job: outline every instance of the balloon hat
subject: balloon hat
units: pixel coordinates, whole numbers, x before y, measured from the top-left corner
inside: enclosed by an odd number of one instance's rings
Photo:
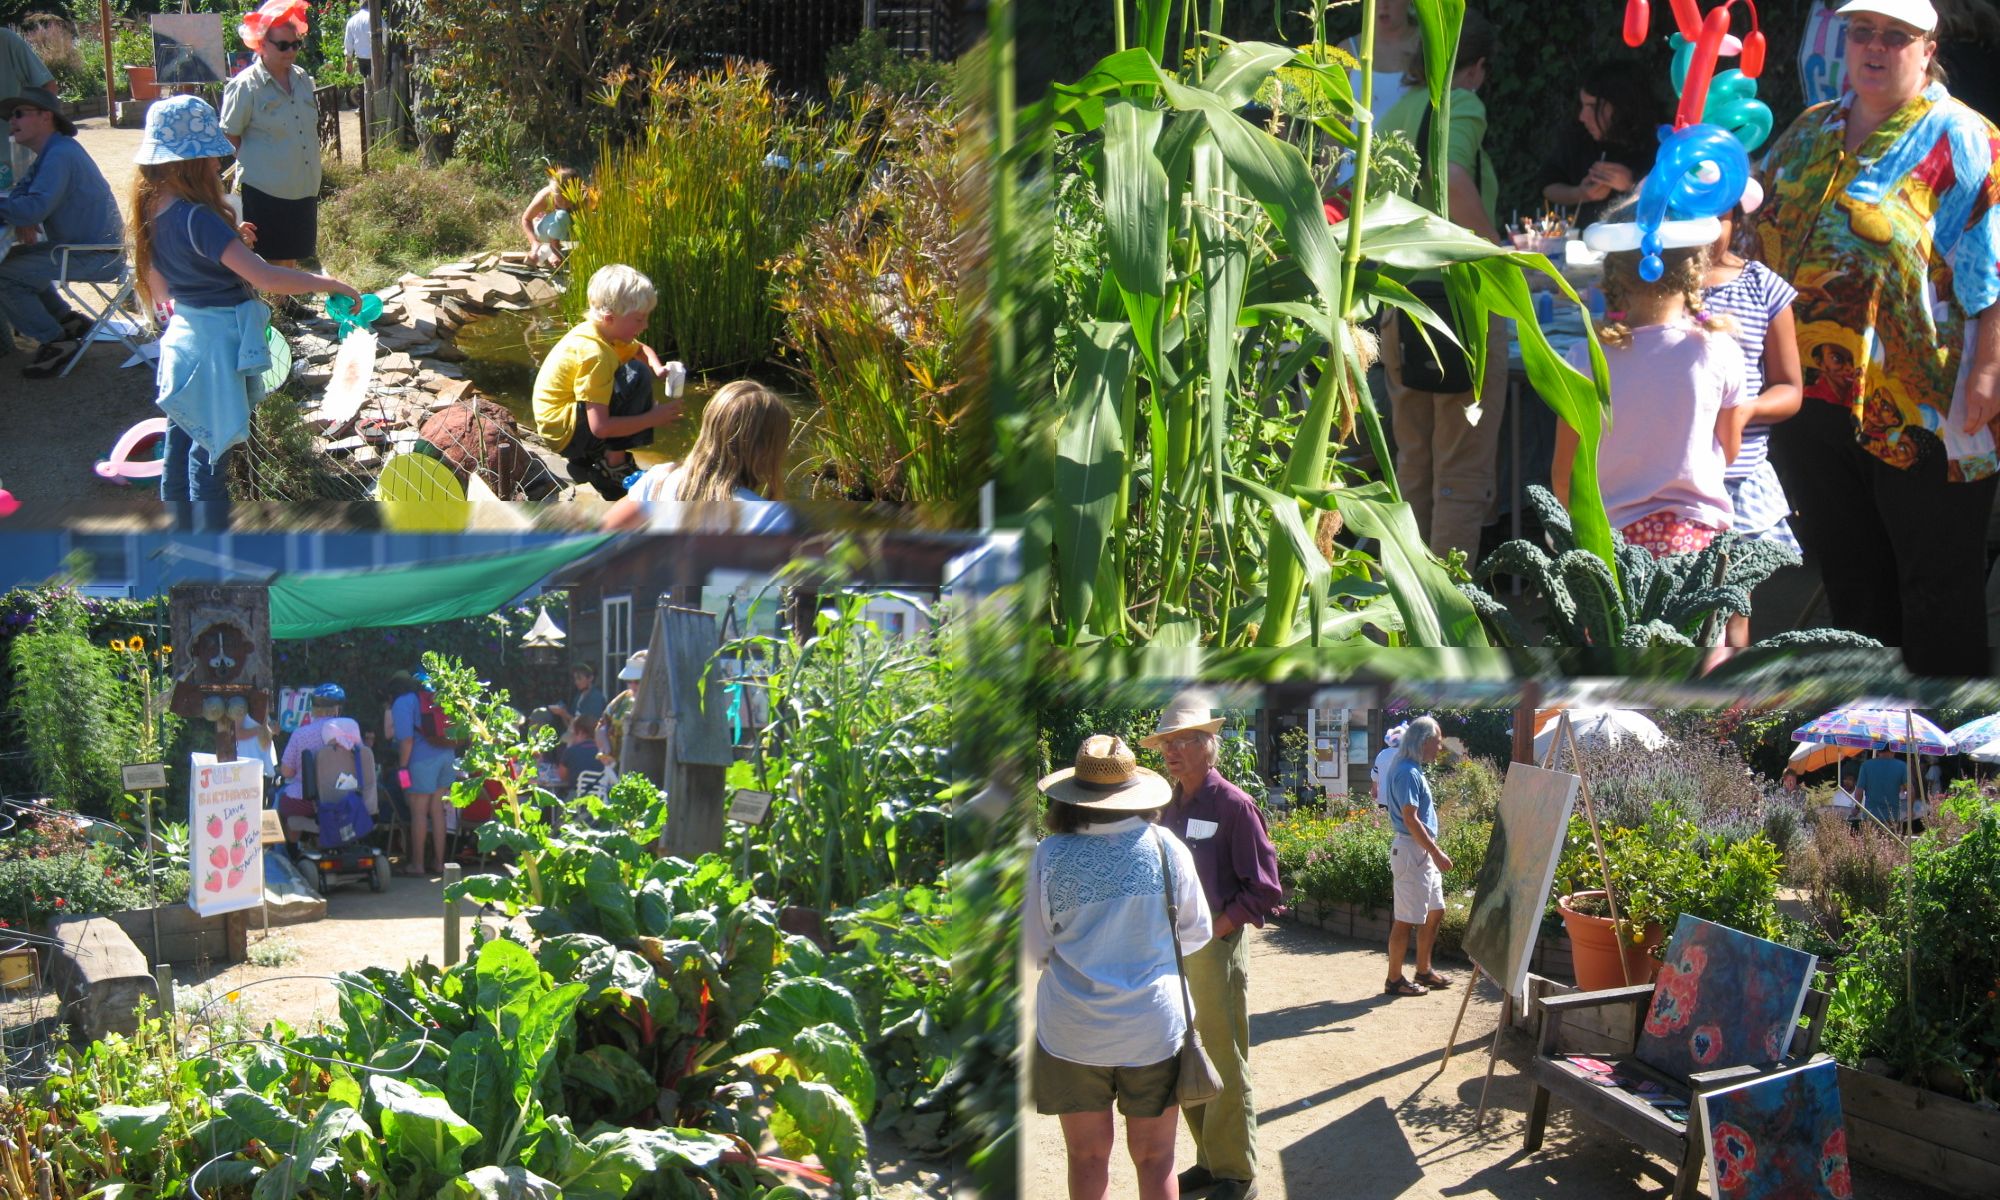
[[[1755,100],[1755,78],[1762,73],[1767,48],[1753,0],[1741,0],[1750,13],[1752,30],[1740,40],[1730,36],[1731,10],[1739,0],[1726,0],[1703,16],[1696,0],[1669,0],[1677,31],[1670,39],[1676,50],[1673,75],[1681,97],[1672,127],[1660,130],[1661,145],[1653,168],[1640,185],[1635,231],[1597,225],[1585,231],[1585,244],[1600,250],[1640,250],[1640,277],[1654,283],[1663,275],[1662,249],[1706,244],[1720,235],[1716,220],[1739,204],[1749,177],[1748,151],[1768,137],[1772,125],[1769,107]],[[1649,0],[1627,0],[1623,32],[1625,43],[1636,48],[1645,42],[1650,26]],[[1740,55],[1742,66],[1718,80],[1715,69],[1718,57]]]
[[[168,431],[169,421],[161,416],[140,421],[122,434],[105,460],[96,463],[93,470],[99,477],[113,482],[126,483],[132,480],[157,478],[163,473],[164,461],[158,455]]]

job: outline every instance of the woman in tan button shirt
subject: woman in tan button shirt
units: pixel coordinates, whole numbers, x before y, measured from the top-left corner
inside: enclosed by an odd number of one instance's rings
[[[242,169],[243,222],[254,230],[256,250],[267,260],[286,267],[316,256],[317,210],[321,168],[313,79],[295,61],[306,37],[307,7],[303,0],[271,0],[246,16],[238,31],[245,44],[257,53],[257,60],[234,77],[225,89],[221,111],[221,127],[237,150]]]

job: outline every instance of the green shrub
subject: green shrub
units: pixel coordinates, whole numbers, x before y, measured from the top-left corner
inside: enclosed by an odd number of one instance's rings
[[[982,460],[987,422],[980,389],[968,378],[972,308],[960,294],[971,282],[974,248],[957,220],[965,205],[953,113],[943,106],[879,96],[871,105],[883,121],[883,141],[895,150],[869,177],[856,205],[811,229],[801,249],[778,262],[778,303],[785,316],[785,339],[804,383],[820,404],[805,437],[815,484],[831,499],[874,499],[935,504],[956,524],[970,517],[975,494],[964,482],[971,463]]]
[[[1900,838],[1870,823],[1855,831],[1835,810],[1821,810],[1811,823],[1808,837],[1803,837],[1790,861],[1792,877],[1806,892],[1815,915],[1824,927],[1838,932],[1865,914],[1887,914],[1893,905],[1895,872],[1910,859],[1907,847]]]
[[[2000,884],[2000,803],[1968,789],[1954,790],[1934,828],[1912,844],[1910,861],[1895,871],[1892,897],[1884,914],[1860,916],[1853,951],[1835,964],[1838,976],[1829,1013],[1827,1048],[1850,1066],[1869,1056],[1884,1058],[1902,1078],[1985,1103],[2000,1101]]]
[[[826,70],[829,80],[844,80],[849,87],[875,86],[888,93],[914,96],[941,93],[950,87],[954,71],[950,63],[904,53],[891,44],[886,34],[878,29],[866,29],[853,41],[828,51]]]
[[[381,288],[406,272],[422,272],[441,262],[512,244],[513,220],[528,201],[489,185],[472,164],[458,159],[430,168],[407,156],[378,154],[365,175],[352,168],[328,166],[329,196],[321,203],[319,251],[324,270],[364,291]]]
[[[650,344],[702,373],[741,370],[769,360],[784,322],[773,301],[771,264],[797,247],[805,232],[842,209],[875,162],[879,132],[865,100],[853,95],[829,108],[784,102],[770,90],[768,68],[733,64],[720,71],[680,75],[662,67],[649,77],[647,119],[643,135],[625,146],[603,145],[587,203],[575,214],[577,240],[570,264],[572,279],[582,282],[604,264],[627,263],[650,276],[660,299],[646,337]],[[584,287],[566,293],[566,317],[580,321],[587,306]]]
[[[117,672],[118,658],[112,650],[91,640],[82,603],[73,592],[60,592],[42,618],[15,640],[9,655],[14,684],[7,710],[30,762],[37,787],[58,804],[105,816],[122,792],[120,766],[135,761],[138,738],[137,706]]]
[[[1635,826],[1612,826],[1600,821],[1610,885],[1619,907],[1618,918],[1640,928],[1657,922],[1670,935],[1680,915],[1689,914],[1760,937],[1775,938],[1780,933],[1776,903],[1779,868],[1778,851],[1761,831],[1737,842],[1703,837],[1694,823],[1662,801],[1645,822]],[[1556,873],[1554,896],[1604,888],[1587,820],[1573,815]]]
[[[83,915],[103,915],[152,905],[142,861],[111,844],[87,842],[73,823],[45,821],[41,827],[22,831],[0,847],[0,918],[39,929],[54,919]],[[159,872],[157,893],[163,903],[171,903],[187,895],[188,875],[184,865],[169,864]]]
[[[1374,907],[1388,906],[1394,896],[1388,854],[1392,836],[1385,821],[1376,818],[1371,809],[1332,816],[1293,815],[1272,823],[1270,829],[1279,862],[1281,882],[1292,892],[1294,903],[1302,899],[1325,904],[1346,903]]]

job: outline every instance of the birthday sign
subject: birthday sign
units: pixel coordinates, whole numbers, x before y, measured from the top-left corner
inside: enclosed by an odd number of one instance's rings
[[[220,763],[213,754],[196,753],[191,756],[190,906],[200,915],[209,916],[257,906],[263,896],[263,860],[260,838],[263,796],[262,763],[249,758]]]

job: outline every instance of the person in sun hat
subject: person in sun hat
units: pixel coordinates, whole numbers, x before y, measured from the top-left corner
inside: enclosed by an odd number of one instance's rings
[[[1183,1195],[1202,1189],[1218,1200],[1239,1200],[1257,1195],[1256,1113],[1249,1079],[1248,948],[1243,927],[1261,924],[1282,899],[1276,856],[1261,811],[1249,795],[1217,771],[1222,721],[1208,692],[1195,688],[1175,696],[1161,712],[1156,730],[1141,745],[1161,751],[1175,795],[1161,823],[1185,841],[1192,854],[1213,925],[1214,940],[1186,961],[1198,1030],[1223,1082],[1223,1092],[1210,1102],[1183,1110],[1196,1146],[1196,1162],[1178,1177]]]
[[[337,279],[274,265],[251,249],[221,187],[221,160],[232,153],[214,110],[198,96],[184,95],[157,101],[149,109],[127,206],[132,224],[133,263],[140,296],[163,323],[155,401],[170,420],[163,460],[160,495],[186,527],[220,524],[228,502],[226,455],[248,437],[251,413],[265,395],[263,376],[270,363],[267,334],[270,309],[255,293],[297,294],[328,291],[359,299],[355,288]]]
[[[118,207],[105,177],[76,138],[76,126],[61,113],[62,102],[46,87],[29,86],[0,99],[0,113],[14,145],[38,155],[23,176],[0,197],[0,223],[13,237],[12,249],[0,251],[0,354],[12,353],[16,331],[40,344],[22,373],[26,378],[54,378],[89,330],[91,321],[67,306],[53,286],[62,270],[61,245],[119,245],[124,239]],[[125,261],[121,250],[72,253],[67,266],[72,280],[107,281],[117,279]]]
[[[616,678],[626,686],[606,704],[596,726],[596,738],[598,746],[614,764],[618,761],[624,732],[636,702],[638,685],[643,678],[648,652],[645,648],[631,653]]]
[[[1937,67],[1939,15],[1930,0],[1850,0],[1836,12],[1845,20],[1844,93],[1801,114],[1766,152],[1760,175],[1767,199],[1752,219],[1764,262],[1800,291],[1793,305],[1806,381],[1799,414],[1772,429],[1771,455],[1795,512],[1790,523],[1810,566],[1820,571],[1834,624],[1902,648],[1905,663],[1914,674],[1984,674],[1990,661],[1984,590],[1987,521],[2000,480],[1994,418],[2000,417],[2000,204],[2000,128],[1950,94]],[[1830,401],[1815,369],[1816,352],[1845,359],[1838,396]]]
[[[1038,1113],[1060,1117],[1067,1150],[1070,1195],[1105,1196],[1115,1133],[1113,1106],[1126,1117],[1127,1147],[1137,1169],[1141,1200],[1161,1200],[1173,1193],[1179,1049],[1186,1029],[1174,941],[1190,960],[1210,938],[1210,921],[1193,856],[1186,845],[1156,828],[1173,790],[1158,773],[1139,767],[1131,749],[1116,736],[1096,733],[1081,741],[1072,764],[1037,783],[1048,802],[1042,819],[1048,834],[1034,851],[1025,887],[1022,939],[1030,961],[1039,968],[1030,1088]],[[1177,919],[1170,929],[1166,896],[1171,892]]]
[[[1382,788],[1394,835],[1390,853],[1394,895],[1385,994],[1411,997],[1451,985],[1452,979],[1435,972],[1430,959],[1444,910],[1442,876],[1453,864],[1439,845],[1435,804],[1421,768],[1437,760],[1445,745],[1440,728],[1433,716],[1413,718],[1383,775]],[[1414,981],[1403,976],[1403,961],[1413,931],[1416,943],[1416,969]]]
[[[322,174],[314,80],[297,62],[308,28],[308,5],[302,0],[270,0],[245,15],[237,31],[240,38],[258,57],[226,84],[221,107],[222,131],[237,149],[242,169],[243,220],[254,228],[261,253],[285,266],[316,256],[318,196]]]

